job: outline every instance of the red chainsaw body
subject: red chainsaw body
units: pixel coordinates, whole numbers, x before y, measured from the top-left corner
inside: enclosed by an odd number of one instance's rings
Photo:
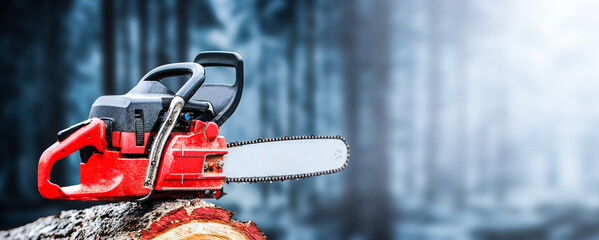
[[[58,141],[51,146],[42,154],[38,166],[38,188],[42,196],[48,199],[106,201],[143,200],[160,197],[178,197],[193,195],[203,198],[220,198],[223,194],[222,190],[226,182],[226,177],[223,173],[223,156],[228,153],[225,137],[218,136],[219,128],[234,112],[241,98],[243,86],[243,61],[240,55],[233,52],[209,51],[199,53],[193,61],[167,64],[156,67],[143,76],[136,86],[123,95],[109,95],[101,96],[93,103],[87,120],[64,129],[57,134]],[[81,156],[80,173],[80,184],[72,186],[63,187],[51,182],[50,173],[55,162],[65,158],[76,152]],[[231,84],[210,83],[204,84],[206,77],[204,67],[222,67],[235,69],[235,82]],[[185,83],[174,92],[160,82],[164,79],[172,77],[187,77]]]
[[[146,146],[153,133],[145,133],[143,146],[136,146],[134,133],[118,132],[112,132],[112,143],[110,147],[106,140],[106,124],[98,118],[93,118],[90,123],[74,132],[66,139],[56,142],[42,154],[39,164],[38,187],[43,197],[50,199],[73,200],[103,200],[108,201],[133,200],[144,196],[150,193],[150,189],[143,186],[149,162]],[[186,195],[195,194],[205,198],[216,198],[221,195],[226,179],[222,172],[222,166],[223,155],[227,153],[226,142],[223,136],[218,136],[218,126],[212,122],[206,123],[195,119],[187,132],[175,132],[171,133],[162,156],[158,175],[154,189],[153,197],[178,197]],[[80,185],[61,187],[50,181],[50,173],[53,163],[87,146],[93,146],[96,150],[86,162],[80,164]],[[210,194],[204,194],[205,190],[209,190]]]

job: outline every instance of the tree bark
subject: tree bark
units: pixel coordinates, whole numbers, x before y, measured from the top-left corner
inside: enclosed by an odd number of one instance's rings
[[[6,231],[0,231],[0,239],[248,239],[252,240],[259,239],[267,239],[254,222],[241,222],[231,219],[232,213],[213,204],[197,199],[178,199],[149,202],[121,202],[95,206],[87,209],[63,211],[56,215],[41,218],[36,221],[23,226]]]

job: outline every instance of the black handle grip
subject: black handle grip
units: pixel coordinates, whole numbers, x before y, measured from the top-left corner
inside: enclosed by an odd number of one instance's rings
[[[175,63],[163,65],[155,68],[149,72],[143,77],[141,81],[159,81],[163,79],[168,77],[181,76],[191,75],[184,85],[177,91],[176,96],[179,96],[183,98],[185,102],[188,102],[195,93],[205,81],[205,77],[204,70],[202,66],[196,63],[192,62],[184,62],[180,63]]]
[[[236,76],[236,82],[231,86],[234,92],[234,97],[230,100],[225,108],[216,114],[214,122],[220,126],[230,117],[237,107],[240,101],[242,93],[244,80],[243,61],[242,57],[238,53],[222,51],[205,51],[198,54],[194,60],[194,62],[198,63],[205,67],[231,67],[235,68]]]

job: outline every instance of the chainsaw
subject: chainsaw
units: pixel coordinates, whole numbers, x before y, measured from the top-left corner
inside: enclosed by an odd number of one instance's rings
[[[38,166],[38,188],[42,196],[48,199],[98,201],[116,201],[143,200],[168,197],[177,198],[193,195],[202,198],[219,198],[224,195],[223,188],[227,182],[248,182],[283,181],[333,173],[343,170],[348,165],[349,147],[344,138],[339,136],[308,136],[286,137],[227,143],[224,137],[219,135],[219,129],[235,110],[241,99],[244,80],[242,57],[235,52],[201,52],[193,62],[174,63],[160,66],[147,73],[134,88],[124,95],[101,96],[92,104],[89,119],[61,131],[57,135],[57,141],[42,154]],[[80,184],[62,187],[50,182],[50,173],[54,163],[76,152],[80,154]],[[227,67],[235,69],[235,84],[204,83],[206,78],[205,67]],[[159,82],[164,78],[187,76],[187,80],[175,94]]]

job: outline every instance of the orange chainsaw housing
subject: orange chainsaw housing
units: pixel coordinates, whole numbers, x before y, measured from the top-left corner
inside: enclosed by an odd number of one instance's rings
[[[110,201],[135,200],[150,194],[151,189],[143,186],[144,181],[149,163],[147,148],[148,141],[154,133],[146,134],[143,147],[136,146],[134,139],[129,136],[136,133],[112,132],[112,147],[106,141],[106,125],[104,121],[98,118],[92,118],[90,123],[77,130],[65,139],[56,142],[43,153],[40,159],[38,169],[38,188],[42,196],[48,199],[71,200]],[[152,197],[178,197],[195,194],[203,198],[216,198],[221,197],[226,178],[222,171],[223,163],[223,155],[227,153],[227,145],[224,137],[218,135],[218,126],[212,122],[206,123],[195,119],[187,132],[174,132],[170,134],[159,164],[159,169]],[[80,164],[80,184],[66,187],[61,187],[49,181],[52,164],[87,146],[92,146],[96,150],[86,162]]]

